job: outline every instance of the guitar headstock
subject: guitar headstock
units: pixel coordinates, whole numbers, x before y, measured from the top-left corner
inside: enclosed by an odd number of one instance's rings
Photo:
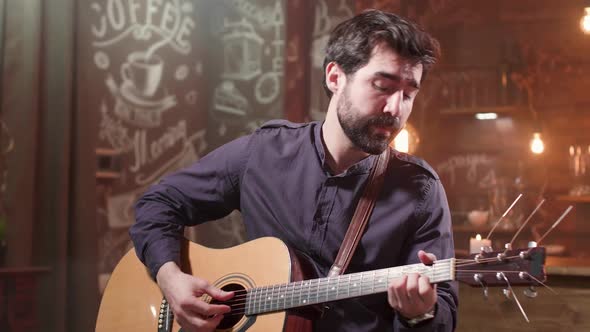
[[[532,247],[534,248],[518,249],[505,251],[491,252],[470,255],[470,259],[461,260],[457,260],[456,267],[456,280],[463,282],[472,286],[507,286],[507,281],[503,278],[505,277],[511,285],[538,285],[546,280],[545,269],[545,247]],[[503,275],[499,275],[502,271]]]

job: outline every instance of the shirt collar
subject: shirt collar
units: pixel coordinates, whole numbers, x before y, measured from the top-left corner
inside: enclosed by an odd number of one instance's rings
[[[329,176],[333,176],[330,172],[327,164],[326,163],[326,154],[324,145],[322,137],[322,133],[323,121],[319,122],[315,122],[314,135],[314,145],[322,166],[324,170]],[[373,164],[374,158],[378,158],[378,155],[371,155],[361,160],[349,168],[348,170],[341,174],[334,176],[337,177],[341,177],[355,175],[360,174],[369,173]]]

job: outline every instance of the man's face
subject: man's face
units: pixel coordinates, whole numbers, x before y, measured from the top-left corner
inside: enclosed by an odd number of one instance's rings
[[[374,48],[370,61],[366,65],[347,77],[346,85],[338,97],[337,106],[337,116],[343,130],[353,144],[366,153],[379,154],[386,148],[404,126],[412,110],[413,103],[419,90],[419,85],[422,75],[422,64],[413,64],[406,59],[402,58],[394,51],[384,46],[379,45]]]

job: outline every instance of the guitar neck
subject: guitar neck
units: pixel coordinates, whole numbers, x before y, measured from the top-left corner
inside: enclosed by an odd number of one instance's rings
[[[347,274],[335,277],[328,277],[270,286],[253,288],[248,291],[246,302],[246,315],[252,315],[283,310],[339,300],[386,292],[388,284],[392,279],[413,273],[417,273],[429,277],[431,283],[436,283],[453,280],[455,276],[455,258],[436,261],[431,267],[423,264],[415,264],[357,273]]]

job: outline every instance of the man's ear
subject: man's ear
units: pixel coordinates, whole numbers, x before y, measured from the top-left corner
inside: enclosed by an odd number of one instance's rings
[[[345,81],[345,75],[344,73],[338,64],[334,62],[330,62],[326,67],[326,76],[325,74],[326,85],[330,91],[334,94],[344,85]]]

